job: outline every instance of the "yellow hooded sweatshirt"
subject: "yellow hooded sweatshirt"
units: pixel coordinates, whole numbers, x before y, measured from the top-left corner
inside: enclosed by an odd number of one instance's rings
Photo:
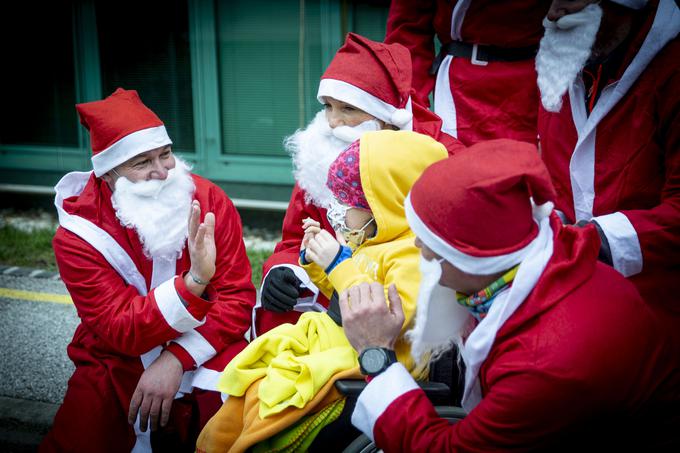
[[[334,290],[339,293],[357,284],[365,282],[377,282],[383,284],[386,292],[391,284],[395,284],[402,301],[405,318],[402,334],[394,347],[398,358],[416,377],[422,377],[423,370],[414,370],[414,362],[410,355],[410,347],[402,335],[408,329],[415,314],[420,278],[419,262],[420,252],[414,243],[415,237],[406,220],[404,209],[404,201],[411,187],[428,166],[449,156],[446,148],[431,137],[410,131],[383,130],[363,134],[360,140],[359,168],[362,187],[377,226],[376,235],[366,240],[354,250],[351,258],[339,263],[327,276],[322,268],[314,263],[303,266],[312,280],[329,299]]]
[[[320,313],[304,313],[296,325],[284,324],[259,337],[231,361],[220,378],[219,389],[231,396],[203,429],[197,441],[197,452],[242,451],[296,424],[306,415],[315,414],[342,398],[332,384],[338,379],[359,377],[356,354],[342,331],[327,315]],[[360,282],[378,282],[387,287],[394,282],[401,297],[406,318],[402,333],[408,328],[414,315],[420,279],[419,264],[419,251],[414,244],[415,237],[408,227],[404,212],[404,199],[415,181],[429,165],[447,157],[446,148],[431,138],[414,132],[398,131],[380,131],[363,134],[360,144],[360,176],[365,195],[376,221],[377,233],[358,247],[351,257],[338,265],[327,275],[316,264],[305,266],[311,277],[324,293],[330,296],[333,290],[340,292]],[[396,345],[398,359],[412,370],[413,364],[408,344],[401,338]]]

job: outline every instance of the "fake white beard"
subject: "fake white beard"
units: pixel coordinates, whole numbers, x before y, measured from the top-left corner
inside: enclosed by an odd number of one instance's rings
[[[112,203],[118,219],[123,226],[133,228],[137,233],[143,246],[144,255],[151,259],[160,258],[175,260],[180,257],[188,234],[188,218],[195,188],[189,166],[175,155],[176,166],[169,171],[168,177],[164,180],[141,181],[134,183],[124,177],[118,177],[112,196]]]
[[[537,80],[541,95],[542,104],[547,111],[558,113],[562,105],[562,98],[583,68],[589,57],[599,29],[602,12],[601,6],[592,3],[579,12],[567,15],[554,22],[544,19],[543,23],[545,34],[541,40],[536,60]]]
[[[464,336],[469,333],[473,325],[473,318],[468,310],[457,303],[455,291],[439,284],[442,273],[440,261],[434,260],[426,260],[421,255],[420,260],[421,281],[418,294],[415,321],[414,327],[405,333],[406,338],[411,344],[411,354],[418,367],[423,366],[427,362],[435,361],[439,356],[449,350],[454,345],[458,346],[459,352],[462,348]]]
[[[354,127],[343,126],[332,129],[329,125],[324,111],[320,111],[305,129],[300,129],[284,140],[284,147],[291,156],[293,161],[293,172],[297,183],[305,192],[305,201],[310,202],[319,207],[327,208],[333,198],[332,192],[326,187],[327,175],[330,166],[340,153],[365,132],[369,130],[380,130],[380,125],[375,121],[371,120]]]

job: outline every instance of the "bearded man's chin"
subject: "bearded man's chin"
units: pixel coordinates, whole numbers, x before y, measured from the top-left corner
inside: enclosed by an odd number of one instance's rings
[[[181,255],[188,233],[188,217],[195,188],[188,166],[179,159],[175,168],[163,184],[147,181],[140,183],[133,183],[123,180],[117,181],[116,188],[112,196],[112,203],[121,225],[136,230],[144,249],[144,254],[149,258],[177,259]],[[148,196],[152,191],[156,191],[154,196]]]

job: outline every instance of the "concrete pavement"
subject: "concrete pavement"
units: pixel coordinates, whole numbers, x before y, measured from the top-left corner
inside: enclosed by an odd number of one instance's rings
[[[3,346],[0,355],[0,452],[26,452],[35,451],[39,443],[51,425],[55,413],[63,398],[67,381],[74,369],[66,354],[66,348],[79,321],[63,283],[52,275],[41,274],[41,278],[36,278],[37,273],[30,269],[3,267],[0,272],[0,342]]]

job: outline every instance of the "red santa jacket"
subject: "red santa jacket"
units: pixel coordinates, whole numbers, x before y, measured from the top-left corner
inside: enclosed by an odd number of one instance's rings
[[[263,264],[263,282],[271,269],[280,266],[290,267],[303,282],[307,289],[303,291],[298,303],[298,310],[309,310],[322,311],[328,307],[328,301],[322,293],[313,285],[303,269],[298,265],[299,251],[303,236],[303,232],[301,227],[303,219],[308,217],[319,221],[324,229],[334,235],[333,229],[327,219],[325,208],[317,206],[311,202],[307,201],[305,191],[296,183],[294,187],[284,219],[282,227],[282,239],[276,246],[274,252]],[[450,154],[457,152],[465,147],[461,142],[441,130],[442,124],[441,120],[438,116],[414,102],[412,106],[414,131],[433,137],[445,146]],[[259,335],[283,323],[295,323],[301,314],[299,311],[293,311],[285,313],[277,313],[262,309],[259,305],[253,312],[253,333]]]
[[[182,276],[191,267],[187,248],[179,259],[165,270],[144,256],[136,231],[121,226],[111,205],[111,191],[105,182],[86,173],[73,173],[66,176],[57,187],[59,201],[67,179],[74,195],[63,200],[63,205],[59,206],[61,227],[57,231],[53,244],[61,276],[73,300],[81,321],[67,350],[76,365],[74,376],[86,371],[92,379],[108,379],[126,411],[132,394],[143,369],[142,361],[148,352],[169,344],[168,348],[177,355],[187,370],[194,363],[199,369],[185,373],[185,385],[214,390],[218,376],[230,359],[245,346],[244,335],[250,325],[250,316],[255,296],[238,213],[221,189],[199,176],[193,175],[196,188],[193,198],[200,201],[203,213],[214,212],[216,219],[215,236],[217,251],[216,272],[206,290],[207,300],[194,296],[186,289]],[[88,225],[90,230],[102,229],[98,237],[109,236],[115,243],[105,247],[92,245],[98,240],[85,230],[73,226],[73,222]],[[168,278],[152,289],[153,274],[162,272],[169,274]],[[142,281],[134,280],[135,271]],[[80,231],[81,237],[68,230]],[[180,297],[188,304],[185,310]],[[81,370],[81,363],[90,364]]]
[[[598,243],[595,230],[561,226],[553,217],[554,241],[553,255],[534,289],[500,329],[479,374],[483,399],[463,420],[454,425],[438,417],[429,401],[400,365],[396,364],[372,380],[361,395],[352,418],[354,424],[375,440],[377,446],[387,452],[444,451],[552,450],[587,445],[623,445],[648,450],[678,442],[677,429],[680,422],[680,374],[678,366],[680,355],[677,345],[667,342],[668,329],[640,298],[633,286],[609,267],[597,261]]]
[[[444,131],[458,138],[466,145],[494,138],[511,138],[535,143],[538,96],[533,59],[511,62],[492,61],[483,66],[474,64],[468,59],[447,57],[442,61],[436,76],[429,73],[435,57],[434,36],[444,45],[453,41],[507,48],[519,48],[537,46],[543,34],[542,20],[547,13],[551,1],[543,0],[503,1],[493,0],[461,0],[457,1],[435,0],[393,0],[390,7],[385,43],[399,43],[410,49],[413,62],[413,86],[416,91],[415,99],[423,105],[429,106],[428,94],[435,89],[434,109],[444,122]]]
[[[680,126],[680,72],[677,65],[680,60],[680,43],[676,37],[680,27],[680,12],[672,0],[661,0],[655,15],[652,6],[649,19],[635,38],[617,80],[605,87],[588,117],[586,109],[584,84],[581,79],[577,80],[566,94],[561,112],[551,113],[541,110],[539,117],[542,156],[550,173],[558,195],[556,207],[566,215],[568,222],[594,219],[601,227],[610,245],[614,268],[633,281],[644,298],[651,303],[664,305],[680,314],[680,300],[675,285],[680,274]]]

